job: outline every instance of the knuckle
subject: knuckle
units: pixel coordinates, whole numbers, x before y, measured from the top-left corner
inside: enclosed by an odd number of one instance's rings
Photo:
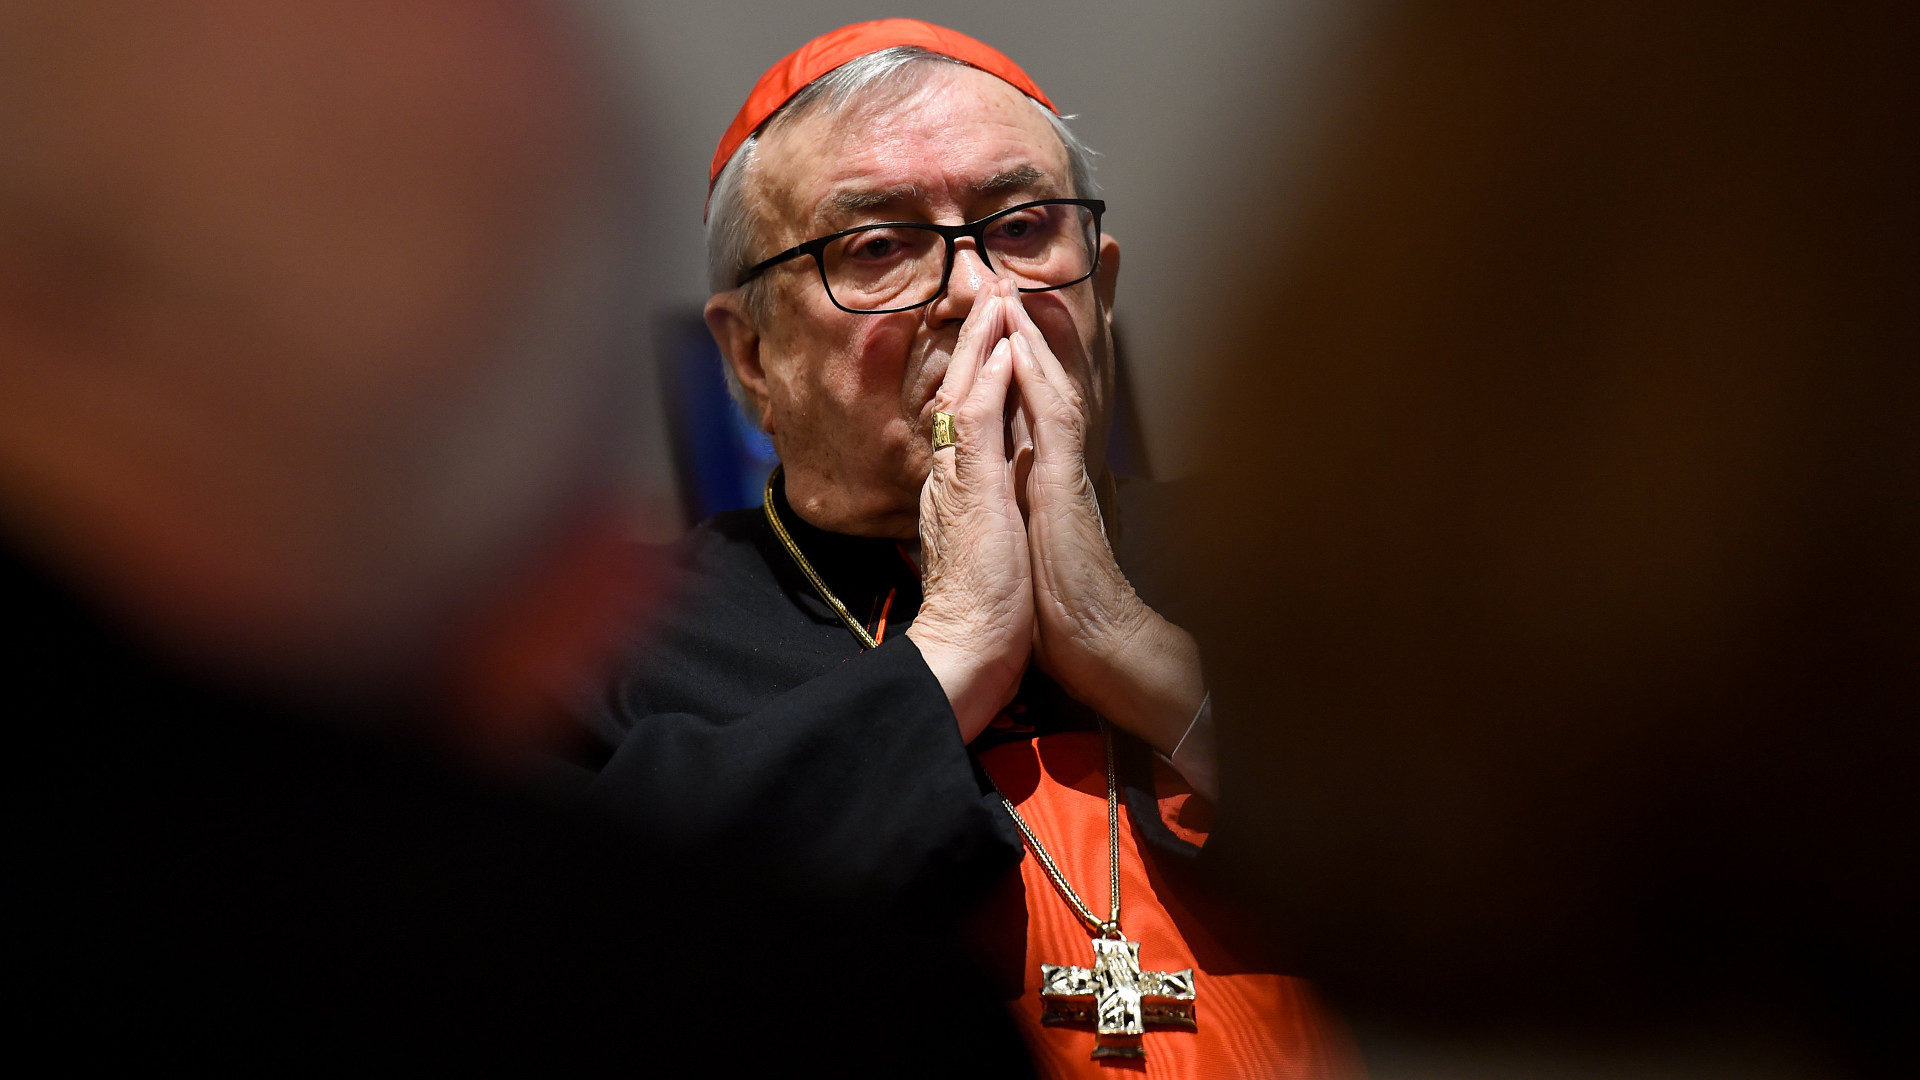
[[[960,406],[955,415],[957,422],[961,423],[969,430],[976,430],[985,426],[994,410],[986,403],[974,398]]]

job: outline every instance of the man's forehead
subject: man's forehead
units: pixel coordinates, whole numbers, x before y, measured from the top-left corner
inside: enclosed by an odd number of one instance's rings
[[[840,180],[810,208],[814,217],[838,213],[847,214],[894,205],[907,205],[929,201],[934,194],[926,184],[910,180],[890,183],[857,176]],[[1003,194],[1046,190],[1055,178],[1049,171],[1029,162],[1023,162],[973,177],[960,179],[947,185],[965,200],[971,201]]]
[[[894,205],[904,209],[953,201],[964,204],[1007,194],[1033,193],[1033,197],[1072,194],[1066,150],[1053,126],[1023,95],[992,75],[957,67],[934,73],[910,94],[874,105],[812,114],[771,134],[762,144],[755,170],[776,221],[800,227]]]

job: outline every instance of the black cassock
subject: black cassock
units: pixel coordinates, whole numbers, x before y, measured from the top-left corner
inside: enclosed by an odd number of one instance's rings
[[[297,704],[197,675],[158,653],[0,540],[0,618],[10,632],[0,667],[7,690],[11,759],[5,984],[9,1004],[0,1027],[15,1055],[80,1066],[237,1063],[274,1072],[401,1067],[436,1072],[478,1063],[489,1072],[613,1066],[694,1075],[754,1074],[783,1062],[827,1061],[839,1075],[1020,1075],[1024,1058],[989,996],[962,978],[924,982],[911,994],[873,995],[903,954],[939,966],[938,942],[910,927],[858,926],[801,912],[745,866],[695,865],[614,825],[464,772],[406,737],[407,719]],[[826,1000],[841,1000],[874,1022],[860,1027],[838,1020]],[[938,1038],[956,1023],[969,1033],[963,1042]]]
[[[666,618],[651,627],[592,722],[605,754],[590,796],[656,837],[723,864],[756,866],[829,905],[951,919],[1007,885],[1021,857],[1021,840],[988,779],[964,743],[944,692],[905,631],[923,598],[916,571],[895,540],[837,535],[807,525],[775,490],[775,506],[793,540],[853,617],[874,631],[884,618],[885,635],[877,649],[863,647],[807,580],[757,507],[720,514],[695,529],[682,548],[684,576]],[[1174,835],[1162,822],[1152,794],[1151,749],[1115,730],[1123,797],[1134,827],[1162,871],[1188,872],[1201,850]],[[1012,706],[975,743],[980,750],[999,740],[1096,727],[1097,718],[1036,669],[1030,669]]]

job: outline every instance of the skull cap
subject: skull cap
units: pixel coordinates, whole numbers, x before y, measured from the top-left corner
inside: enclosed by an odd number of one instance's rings
[[[716,179],[745,140],[809,84],[838,67],[867,54],[897,46],[917,46],[993,74],[1057,114],[1055,106],[1022,69],[1002,53],[960,32],[912,19],[885,19],[848,25],[814,38],[773,65],[757,82],[721,138],[709,170],[709,201]]]

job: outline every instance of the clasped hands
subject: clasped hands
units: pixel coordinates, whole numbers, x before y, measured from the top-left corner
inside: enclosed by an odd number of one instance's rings
[[[925,600],[908,633],[947,692],[965,739],[971,741],[1011,699],[1029,662],[1037,664],[1071,695],[1166,754],[1171,753],[1205,695],[1198,650],[1191,637],[1142,602],[1115,562],[1086,460],[1089,401],[1052,350],[1011,283],[1002,280],[980,295],[962,326],[933,408],[953,414],[956,446],[936,451],[921,497],[920,526]]]

